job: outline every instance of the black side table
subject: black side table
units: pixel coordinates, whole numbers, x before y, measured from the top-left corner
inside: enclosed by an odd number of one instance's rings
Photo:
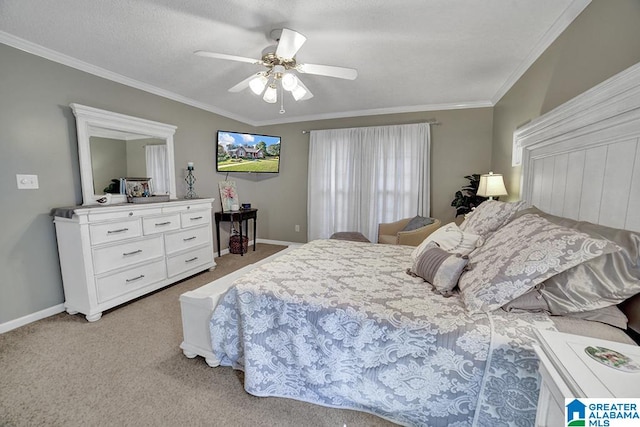
[[[257,209],[250,208],[252,209],[244,209],[233,211],[215,212],[215,219],[217,238],[217,248],[219,257],[221,256],[220,239],[220,222],[238,222],[239,224],[240,241],[243,242],[243,229],[242,222],[244,221],[245,228],[248,232],[248,220],[253,218],[253,235],[254,241],[253,246],[253,250],[256,251],[256,243],[257,237],[256,233],[257,215]],[[243,256],[243,250],[240,255]]]

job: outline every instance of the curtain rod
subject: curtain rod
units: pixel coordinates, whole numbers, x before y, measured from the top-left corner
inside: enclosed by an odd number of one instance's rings
[[[432,125],[437,126],[443,124],[440,122],[436,120],[438,119],[428,119],[425,121],[423,121],[415,123],[406,123],[404,124],[409,124],[426,123],[430,125]],[[302,134],[306,134],[311,132],[313,130],[302,130]],[[317,129],[320,130],[327,130],[325,129]],[[365,126],[363,127],[367,127],[369,126]]]

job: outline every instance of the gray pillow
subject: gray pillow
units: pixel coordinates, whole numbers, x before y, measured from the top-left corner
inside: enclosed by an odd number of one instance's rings
[[[522,216],[499,228],[483,245],[469,254],[471,268],[461,276],[459,283],[462,298],[468,311],[472,313],[493,311],[530,290],[547,279],[579,264],[604,254],[619,250],[616,245],[606,240],[593,238],[588,235],[569,228],[556,225],[537,215],[530,214]]]
[[[544,218],[551,222],[583,232],[594,238],[606,239],[617,244],[622,249],[591,260],[563,272],[546,280],[541,292],[548,304],[552,314],[563,314],[575,312],[583,312],[618,304],[640,292],[640,233],[617,229],[582,221],[578,221],[547,214],[534,207],[518,213],[518,217],[527,213],[532,213]]]
[[[468,257],[454,253],[450,253],[440,248],[436,242],[429,242],[422,253],[418,257],[413,264],[412,268],[406,272],[415,277],[420,277],[432,285],[435,291],[445,296],[450,296],[468,262]]]
[[[568,313],[563,316],[586,320],[595,321],[613,326],[624,330],[627,329],[628,320],[625,314],[616,306],[614,305],[598,309],[582,312]]]
[[[548,304],[541,294],[540,289],[541,285],[537,285],[537,286],[524,294],[510,301],[501,307],[502,309],[508,312],[545,312],[549,313],[550,311]]]
[[[418,216],[413,217],[409,222],[401,231],[412,231],[425,226],[433,223],[434,219],[433,218]]]

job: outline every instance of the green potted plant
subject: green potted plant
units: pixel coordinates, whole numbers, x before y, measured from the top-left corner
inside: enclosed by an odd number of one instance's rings
[[[473,174],[464,177],[469,180],[469,184],[465,186],[460,190],[455,193],[455,197],[451,204],[451,206],[456,208],[456,216],[465,215],[470,212],[481,203],[488,199],[484,197],[476,195],[480,179],[480,174]]]

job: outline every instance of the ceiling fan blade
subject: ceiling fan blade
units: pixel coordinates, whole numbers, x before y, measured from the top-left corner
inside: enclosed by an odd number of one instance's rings
[[[199,50],[194,52],[195,55],[212,58],[219,59],[236,61],[250,63],[260,65],[264,62],[261,60],[245,57],[238,56],[219,53],[203,51]]]
[[[353,80],[357,78],[358,73],[356,69],[332,66],[312,64],[299,64],[296,66],[296,70],[302,73],[319,75],[332,77],[344,79]]]
[[[275,54],[279,57],[287,59],[293,58],[302,45],[307,41],[305,36],[295,31],[284,28],[282,31]]]
[[[239,92],[249,87],[249,84],[251,80],[260,74],[261,73],[255,73],[257,74],[253,74],[229,89],[227,90],[230,92]]]

